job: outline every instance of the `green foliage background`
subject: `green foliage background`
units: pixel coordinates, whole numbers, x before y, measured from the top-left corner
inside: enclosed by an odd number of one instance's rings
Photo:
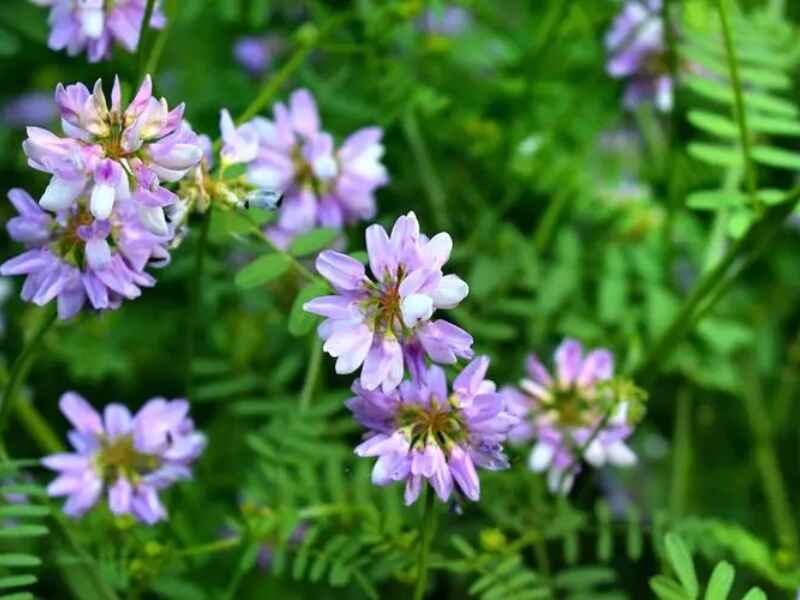
[[[741,73],[758,186],[750,193],[716,0],[673,0],[667,4],[684,32],[674,44],[678,62],[700,64],[707,74],[682,77],[672,115],[621,109],[622,84],[606,76],[603,35],[621,5],[610,0],[462,1],[472,24],[458,36],[443,36],[420,29],[419,15],[444,3],[415,1],[164,0],[171,24],[155,78],[157,92],[175,103],[184,100],[194,129],[216,137],[220,107],[240,115],[265,86],[274,102],[303,85],[316,94],[325,128],[340,140],[356,128],[373,123],[384,127],[391,184],[379,192],[379,222],[389,224],[400,214],[414,209],[427,233],[448,230],[456,243],[450,265],[472,288],[454,318],[475,336],[475,350],[492,357],[491,378],[501,384],[516,384],[527,352],[548,356],[564,335],[614,350],[619,372],[633,374],[650,395],[647,415],[632,441],[641,461],[634,469],[586,472],[567,501],[551,498],[540,478],[527,470],[525,449],[512,450],[512,470],[482,475],[482,502],[439,514],[431,566],[432,598],[697,598],[726,598],[757,599],[756,584],[772,598],[793,597],[800,583],[797,495],[800,239],[790,197],[800,168],[799,3],[779,0],[725,2]],[[0,478],[32,498],[27,508],[0,507],[0,598],[28,597],[97,599],[406,598],[414,581],[419,511],[403,507],[400,488],[375,489],[369,482],[370,463],[351,454],[360,432],[343,406],[350,379],[336,376],[296,298],[313,296],[296,268],[270,281],[237,286],[235,272],[270,251],[231,212],[213,215],[196,322],[188,322],[198,226],[160,273],[158,286],[118,311],[59,325],[46,336],[11,427],[11,453],[26,460],[3,465]],[[96,510],[80,522],[67,521],[41,491],[48,478],[33,460],[52,448],[67,428],[55,405],[61,392],[74,388],[99,406],[117,400],[135,408],[151,396],[181,397],[186,386],[185,343],[190,327],[197,333],[191,399],[194,418],[211,440],[192,481],[168,491],[169,523],[146,529]],[[0,7],[0,104],[33,90],[50,93],[56,83],[137,78],[138,58],[117,50],[112,61],[94,65],[47,50],[45,11],[23,0],[5,0]],[[39,194],[47,178],[24,164],[22,129],[0,124],[0,181]],[[270,33],[281,38],[281,49],[263,80],[247,75],[232,59],[232,45],[240,35]],[[6,301],[3,355],[13,360],[43,314],[15,298]],[[265,572],[254,565],[264,543],[272,548],[272,567]],[[347,231],[349,250],[363,250],[363,225]],[[714,285],[692,306],[693,290],[711,278]],[[304,262],[315,246],[313,238],[296,259]],[[299,543],[291,536],[300,523],[307,531]],[[11,205],[1,204],[0,219],[12,216]],[[3,241],[4,257],[18,249]]]

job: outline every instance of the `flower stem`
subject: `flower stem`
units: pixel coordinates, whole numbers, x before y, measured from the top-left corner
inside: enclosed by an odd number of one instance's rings
[[[142,21],[140,25],[139,36],[139,44],[137,54],[137,61],[139,68],[139,82],[143,79],[146,74],[145,69],[145,58],[147,54],[145,51],[145,38],[147,35],[147,30],[152,17],[155,6],[155,0],[147,0],[146,6]]]
[[[150,50],[147,60],[143,69],[142,76],[146,74],[150,74],[154,76],[157,70],[159,62],[172,26],[178,12],[179,5],[176,0],[167,0],[164,10],[167,18],[165,26],[160,30]]]
[[[734,93],[734,115],[738,124],[740,141],[742,148],[742,154],[748,190],[752,207],[757,213],[761,211],[763,207],[761,202],[757,195],[757,184],[756,173],[752,158],[749,133],[741,83],[738,70],[738,65],[733,44],[727,15],[724,5],[724,0],[717,0],[718,11],[722,28],[723,39],[729,71]]]
[[[196,323],[201,304],[202,288],[202,279],[208,235],[213,209],[210,209],[204,214],[196,250],[194,270],[192,276],[189,301],[190,303],[189,318],[186,328],[186,395],[190,398],[192,393],[193,379],[192,365],[195,351],[197,327]]]
[[[31,358],[38,349],[42,339],[57,319],[57,312],[53,310],[40,323],[32,338],[27,343],[13,364],[10,373],[0,404],[0,448],[3,448],[3,438],[8,425],[8,420],[17,396],[18,389],[24,380],[32,364]]]
[[[319,377],[321,363],[322,349],[322,341],[314,331],[312,335],[312,342],[311,355],[299,402],[301,411],[305,411],[309,408],[314,390]]]
[[[414,596],[414,600],[423,600],[427,589],[427,581],[428,563],[430,547],[434,532],[435,522],[434,491],[430,485],[426,483],[425,501],[423,514],[420,522],[419,535],[420,550],[418,560],[417,579]]]

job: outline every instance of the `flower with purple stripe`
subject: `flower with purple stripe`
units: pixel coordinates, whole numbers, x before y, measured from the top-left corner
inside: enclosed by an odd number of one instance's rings
[[[454,491],[473,502],[480,499],[480,483],[476,467],[492,470],[504,469],[510,466],[501,446],[518,419],[505,411],[503,395],[496,392],[495,384],[485,378],[489,363],[488,357],[478,357],[466,366],[454,381],[450,393],[444,371],[434,364],[413,381],[405,380],[398,389],[388,392],[366,390],[358,381],[352,385],[355,396],[345,403],[356,418],[368,431],[365,439],[354,451],[361,457],[378,457],[372,472],[372,483],[381,486],[400,481],[405,482],[405,501],[408,506],[416,501],[426,480],[430,483],[439,498],[446,503]]]
[[[609,56],[607,67],[608,72],[612,77],[629,79],[624,98],[624,105],[630,109],[645,101],[653,101],[658,109],[665,112],[671,111],[673,103],[673,81],[670,73],[664,36],[664,24],[661,11],[662,0],[630,0],[625,5],[621,13],[617,16],[605,37],[605,41]]]
[[[183,120],[184,104],[170,111],[166,99],[153,97],[151,78],[147,76],[131,103],[123,112],[119,78],[115,78],[109,107],[99,79],[91,93],[83,84],[57,85],[55,97],[65,137],[60,137],[44,129],[29,126],[27,140],[22,144],[30,166],[52,175],[50,182],[39,202],[46,210],[59,211],[73,207],[81,196],[90,197],[89,210],[94,217],[102,220],[108,218],[116,201],[132,199],[145,226],[158,235],[167,235],[169,231],[163,208],[175,203],[177,197],[163,186],[162,182],[176,182],[200,162],[203,152],[197,136]]]
[[[388,182],[388,174],[381,160],[384,150],[381,140],[383,133],[379,127],[363,128],[350,135],[337,150],[332,135],[322,131],[316,102],[308,90],[299,90],[292,93],[288,106],[283,103],[275,104],[273,121],[259,117],[251,122],[258,132],[259,148],[257,158],[248,164],[247,178],[257,187],[284,192],[284,200],[279,213],[277,224],[266,231],[279,247],[287,247],[295,236],[318,227],[340,228],[345,225],[372,218],[376,211],[374,193]]]
[[[371,225],[365,233],[370,267],[374,281],[367,276],[364,265],[352,257],[333,250],[322,251],[316,260],[317,271],[331,283],[337,294],[317,298],[304,304],[304,310],[327,318],[318,329],[325,342],[323,349],[336,359],[336,373],[350,374],[363,365],[359,381],[365,390],[374,390],[380,386],[386,393],[400,385],[406,367],[416,376],[424,370],[424,355],[437,363],[451,364],[460,358],[472,358],[472,336],[444,319],[431,320],[436,310],[455,308],[468,294],[468,285],[456,275],[442,273],[442,267],[448,259],[452,248],[452,241],[448,233],[440,233],[429,239],[420,232],[416,215],[411,212],[397,220],[390,237],[381,225]]]
[[[520,382],[520,390],[513,389],[505,390],[509,411],[520,418],[520,423],[509,433],[509,440],[517,444],[536,439],[528,464],[534,472],[548,472],[548,486],[552,492],[565,493],[569,491],[580,468],[578,451],[584,449],[583,457],[591,466],[600,467],[606,464],[625,467],[635,464],[636,456],[624,441],[634,432],[628,416],[629,403],[626,398],[609,398],[605,387],[613,378],[613,355],[607,349],[596,349],[584,355],[581,343],[571,339],[565,339],[555,353],[556,374],[551,374],[534,354],[529,357],[526,365],[527,377]]]
[[[113,45],[116,41],[129,52],[135,52],[138,46],[142,22],[145,16],[147,0],[31,0],[34,4],[50,7],[49,23],[51,28],[47,46],[55,51],[66,50],[69,56],[74,56],[86,50],[89,62],[97,62],[111,57]],[[160,29],[165,26],[166,20],[157,3],[149,23],[150,27]]]
[[[167,247],[171,236],[158,236],[144,226],[131,199],[117,201],[106,219],[97,219],[89,211],[87,197],[52,214],[43,210],[23,189],[12,189],[7,195],[19,214],[7,222],[6,227],[11,238],[25,245],[26,251],[0,265],[0,275],[26,275],[21,295],[24,300],[42,306],[57,298],[59,318],[69,319],[78,313],[87,302],[96,310],[117,309],[124,299],[134,299],[141,295],[141,287],[152,287],[156,280],[144,270],[148,265],[162,266],[170,262]]]
[[[67,497],[63,510],[68,516],[81,517],[98,502],[105,491],[110,511],[116,515],[130,514],[140,521],[151,525],[168,517],[158,493],[178,481],[191,478],[191,465],[201,454],[206,444],[204,435],[196,431],[189,415],[189,404],[184,400],[151,399],[133,416],[123,404],[108,404],[101,417],[85,399],[73,392],[67,392],[60,398],[60,408],[74,428],[67,436],[75,452],[50,455],[41,460],[45,466],[57,472],[59,476],[47,486],[50,497]]]

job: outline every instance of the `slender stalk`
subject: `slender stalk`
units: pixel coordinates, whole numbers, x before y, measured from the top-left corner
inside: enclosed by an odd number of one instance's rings
[[[682,516],[686,508],[689,486],[689,481],[692,458],[691,433],[691,399],[687,389],[683,387],[678,394],[673,437],[674,441],[674,446],[672,462],[672,472],[670,488],[670,512],[673,519]]]
[[[413,600],[423,600],[427,589],[427,584],[428,562],[431,542],[433,537],[435,524],[435,508],[434,504],[435,500],[435,494],[430,484],[425,484],[426,486],[424,507],[419,529],[419,539],[420,547],[417,571],[417,580]]]
[[[783,202],[767,209],[761,219],[751,227],[747,234],[737,241],[720,260],[716,267],[703,275],[685,301],[670,325],[653,345],[651,351],[633,370],[635,375],[641,376],[645,371],[658,368],[666,362],[682,338],[699,322],[699,318],[709,311],[729,287],[730,283],[767,248],[771,239],[781,228],[785,220],[792,212],[800,197],[800,187],[789,192]]]
[[[547,248],[559,217],[568,202],[570,193],[567,189],[562,189],[551,199],[534,232],[533,242],[537,252],[540,254]]]
[[[722,29],[723,38],[731,81],[734,91],[734,115],[738,124],[743,160],[745,167],[745,175],[752,208],[759,213],[763,207],[757,195],[757,180],[755,168],[753,163],[750,142],[750,136],[747,124],[747,118],[744,103],[741,81],[739,76],[738,65],[733,44],[727,15],[724,5],[724,0],[716,0]]]
[[[153,13],[155,6],[155,0],[148,0],[145,9],[142,21],[140,25],[139,36],[139,44],[137,54],[137,62],[139,69],[139,76],[138,81],[142,80],[146,74],[145,67],[145,58],[147,54],[145,51],[147,32]]]
[[[13,364],[9,375],[9,379],[5,387],[0,405],[0,447],[2,447],[4,435],[8,426],[8,420],[15,402],[19,387],[24,380],[31,365],[31,360],[34,354],[39,348],[42,339],[57,319],[57,312],[53,309],[41,322],[33,335]]]
[[[175,553],[179,556],[197,556],[215,553],[232,549],[238,546],[243,542],[243,538],[237,537],[228,538],[179,550]]]
[[[195,351],[197,328],[197,321],[201,304],[202,290],[202,280],[208,236],[213,209],[210,209],[204,214],[196,249],[195,264],[192,276],[189,302],[190,306],[188,316],[189,320],[186,327],[186,389],[187,397],[192,397],[193,373],[192,365]]]
[[[164,9],[167,17],[165,26],[159,31],[151,48],[142,75],[150,73],[153,77],[157,70],[159,62],[178,11],[178,4],[176,0],[168,0]]]
[[[412,108],[405,112],[402,123],[404,132],[420,172],[422,183],[430,204],[435,224],[441,230],[450,230],[450,223],[449,214],[446,208],[446,195],[419,127],[419,123]]]
[[[749,423],[755,446],[755,456],[758,472],[761,478],[763,491],[767,500],[767,504],[776,535],[779,541],[795,553],[800,549],[800,542],[792,504],[790,500],[773,443],[772,427],[765,405],[762,391],[754,365],[753,359],[742,361],[746,380],[745,390],[743,395]]]
[[[51,454],[62,452],[64,451],[64,446],[59,438],[47,421],[32,403],[23,401],[14,404],[15,412],[18,421],[27,432],[35,443],[44,451]]]
[[[314,390],[319,379],[322,351],[322,341],[318,336],[316,332],[312,332],[312,342],[311,355],[303,386],[301,393],[299,404],[302,411],[307,410],[310,406]]]

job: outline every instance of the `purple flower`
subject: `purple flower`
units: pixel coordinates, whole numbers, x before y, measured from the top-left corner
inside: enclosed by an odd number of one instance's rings
[[[664,25],[661,13],[661,0],[634,0],[626,3],[622,11],[616,18],[606,36],[605,41],[610,56],[607,66],[608,73],[614,78],[628,78],[628,85],[624,98],[624,105],[630,109],[643,102],[652,100],[659,109],[666,112],[671,110],[673,102],[673,82],[669,72],[664,35]]]
[[[116,200],[132,199],[144,225],[157,234],[166,236],[169,232],[163,208],[175,202],[177,197],[161,185],[161,181],[176,182],[200,162],[203,152],[197,137],[183,120],[184,104],[169,112],[166,100],[153,98],[151,78],[147,76],[132,102],[123,112],[121,105],[121,91],[119,79],[115,77],[110,107],[103,92],[101,82],[97,80],[92,93],[80,83],[67,86],[57,85],[55,97],[65,137],[60,137],[44,129],[28,127],[28,139],[22,144],[30,166],[53,175],[39,202],[43,208],[54,211],[64,210],[87,200],[91,214],[98,219],[108,219]]]
[[[86,50],[89,61],[94,62],[110,58],[114,41],[118,42],[129,52],[133,52],[137,49],[142,21],[145,14],[147,0],[44,0],[31,0],[34,4],[51,7],[49,21],[51,28],[47,46],[56,51],[66,49],[69,56],[74,56]],[[159,29],[164,27],[166,20],[157,5],[149,24],[153,28]]]
[[[365,440],[354,451],[361,457],[379,457],[371,474],[374,485],[388,485],[397,481],[405,481],[405,501],[407,505],[414,503],[420,494],[424,481],[428,480],[441,500],[446,502],[456,486],[462,495],[475,502],[480,498],[480,484],[476,467],[499,471],[510,466],[501,446],[517,418],[505,411],[503,395],[496,392],[495,383],[484,378],[490,362],[487,357],[478,357],[465,367],[453,383],[450,394],[444,372],[438,365],[426,369],[413,381],[406,380],[395,390],[388,393],[367,390],[358,382],[353,384],[354,397],[345,403],[357,420],[368,430]]]
[[[60,399],[60,409],[74,427],[67,436],[75,451],[47,456],[42,461],[43,465],[59,473],[58,477],[47,486],[50,497],[67,496],[63,511],[69,516],[80,517],[96,504],[103,492],[107,493],[109,508],[114,515],[130,514],[144,523],[153,524],[168,517],[157,493],[177,481],[191,478],[190,465],[201,455],[206,443],[204,435],[195,431],[193,421],[188,417],[189,405],[185,400],[150,399],[133,417],[125,405],[109,404],[105,408],[102,418],[85,399],[73,392],[66,392]]]
[[[9,236],[25,245],[25,252],[0,265],[0,275],[26,275],[21,295],[24,300],[43,306],[57,297],[59,318],[67,319],[77,314],[88,300],[93,309],[104,310],[118,308],[123,299],[133,299],[141,295],[141,287],[152,287],[156,280],[144,271],[147,264],[164,265],[170,260],[166,247],[170,237],[156,235],[143,226],[140,216],[131,199],[117,201],[106,219],[97,219],[89,212],[86,203],[71,205],[52,214],[43,210],[23,189],[12,189],[7,195],[19,214],[6,223]]]
[[[452,364],[459,358],[472,358],[472,337],[460,328],[444,320],[431,320],[435,310],[455,308],[468,294],[468,285],[456,275],[443,275],[442,268],[450,254],[453,243],[448,233],[440,233],[429,239],[420,232],[416,216],[411,212],[396,221],[390,237],[381,225],[372,225],[365,231],[370,269],[375,281],[367,277],[365,267],[355,259],[336,251],[324,250],[316,259],[316,270],[331,283],[337,293],[312,300],[304,305],[304,310],[326,317],[318,331],[325,341],[324,350],[337,359],[336,372],[342,374],[353,373],[363,364],[360,381],[365,390],[374,390],[380,386],[387,393],[401,384],[405,365],[416,375],[424,369],[424,354],[437,363]]]
[[[233,50],[233,54],[236,61],[238,63],[252,75],[260,75],[270,68],[275,55],[283,45],[277,36],[253,37],[255,36],[245,36],[238,39],[235,44]]]
[[[41,92],[28,92],[15,97],[4,104],[0,113],[3,122],[10,127],[24,127],[29,125],[44,126],[52,122],[57,116],[56,108],[51,95]]]
[[[376,127],[365,128],[352,133],[337,150],[331,135],[321,130],[317,105],[308,90],[298,90],[291,95],[289,105],[278,103],[274,108],[274,121],[259,117],[251,121],[259,136],[258,156],[248,164],[247,178],[257,187],[283,191],[284,199],[276,225],[267,230],[274,242],[283,247],[295,236],[319,226],[335,228],[374,217],[375,211],[374,191],[388,182],[387,172],[380,160],[384,151],[381,141],[383,131]]]
[[[613,355],[606,349],[596,349],[585,355],[579,342],[566,338],[555,352],[556,374],[552,375],[534,354],[528,357],[526,368],[528,377],[521,381],[519,391],[514,389],[504,390],[509,411],[520,418],[520,423],[508,434],[511,442],[520,443],[535,438],[536,443],[530,456],[529,465],[534,472],[548,472],[548,485],[552,492],[568,492],[579,469],[577,451],[587,444],[583,458],[596,468],[604,465],[629,466],[636,462],[636,456],[624,441],[633,433],[628,417],[628,401],[623,397],[610,404],[603,389],[604,382],[609,382],[613,376]]]
[[[438,9],[427,9],[417,20],[417,28],[423,31],[434,33],[445,36],[452,37],[457,36],[465,32],[472,25],[472,16],[467,10],[462,7],[454,5],[448,5]]]

